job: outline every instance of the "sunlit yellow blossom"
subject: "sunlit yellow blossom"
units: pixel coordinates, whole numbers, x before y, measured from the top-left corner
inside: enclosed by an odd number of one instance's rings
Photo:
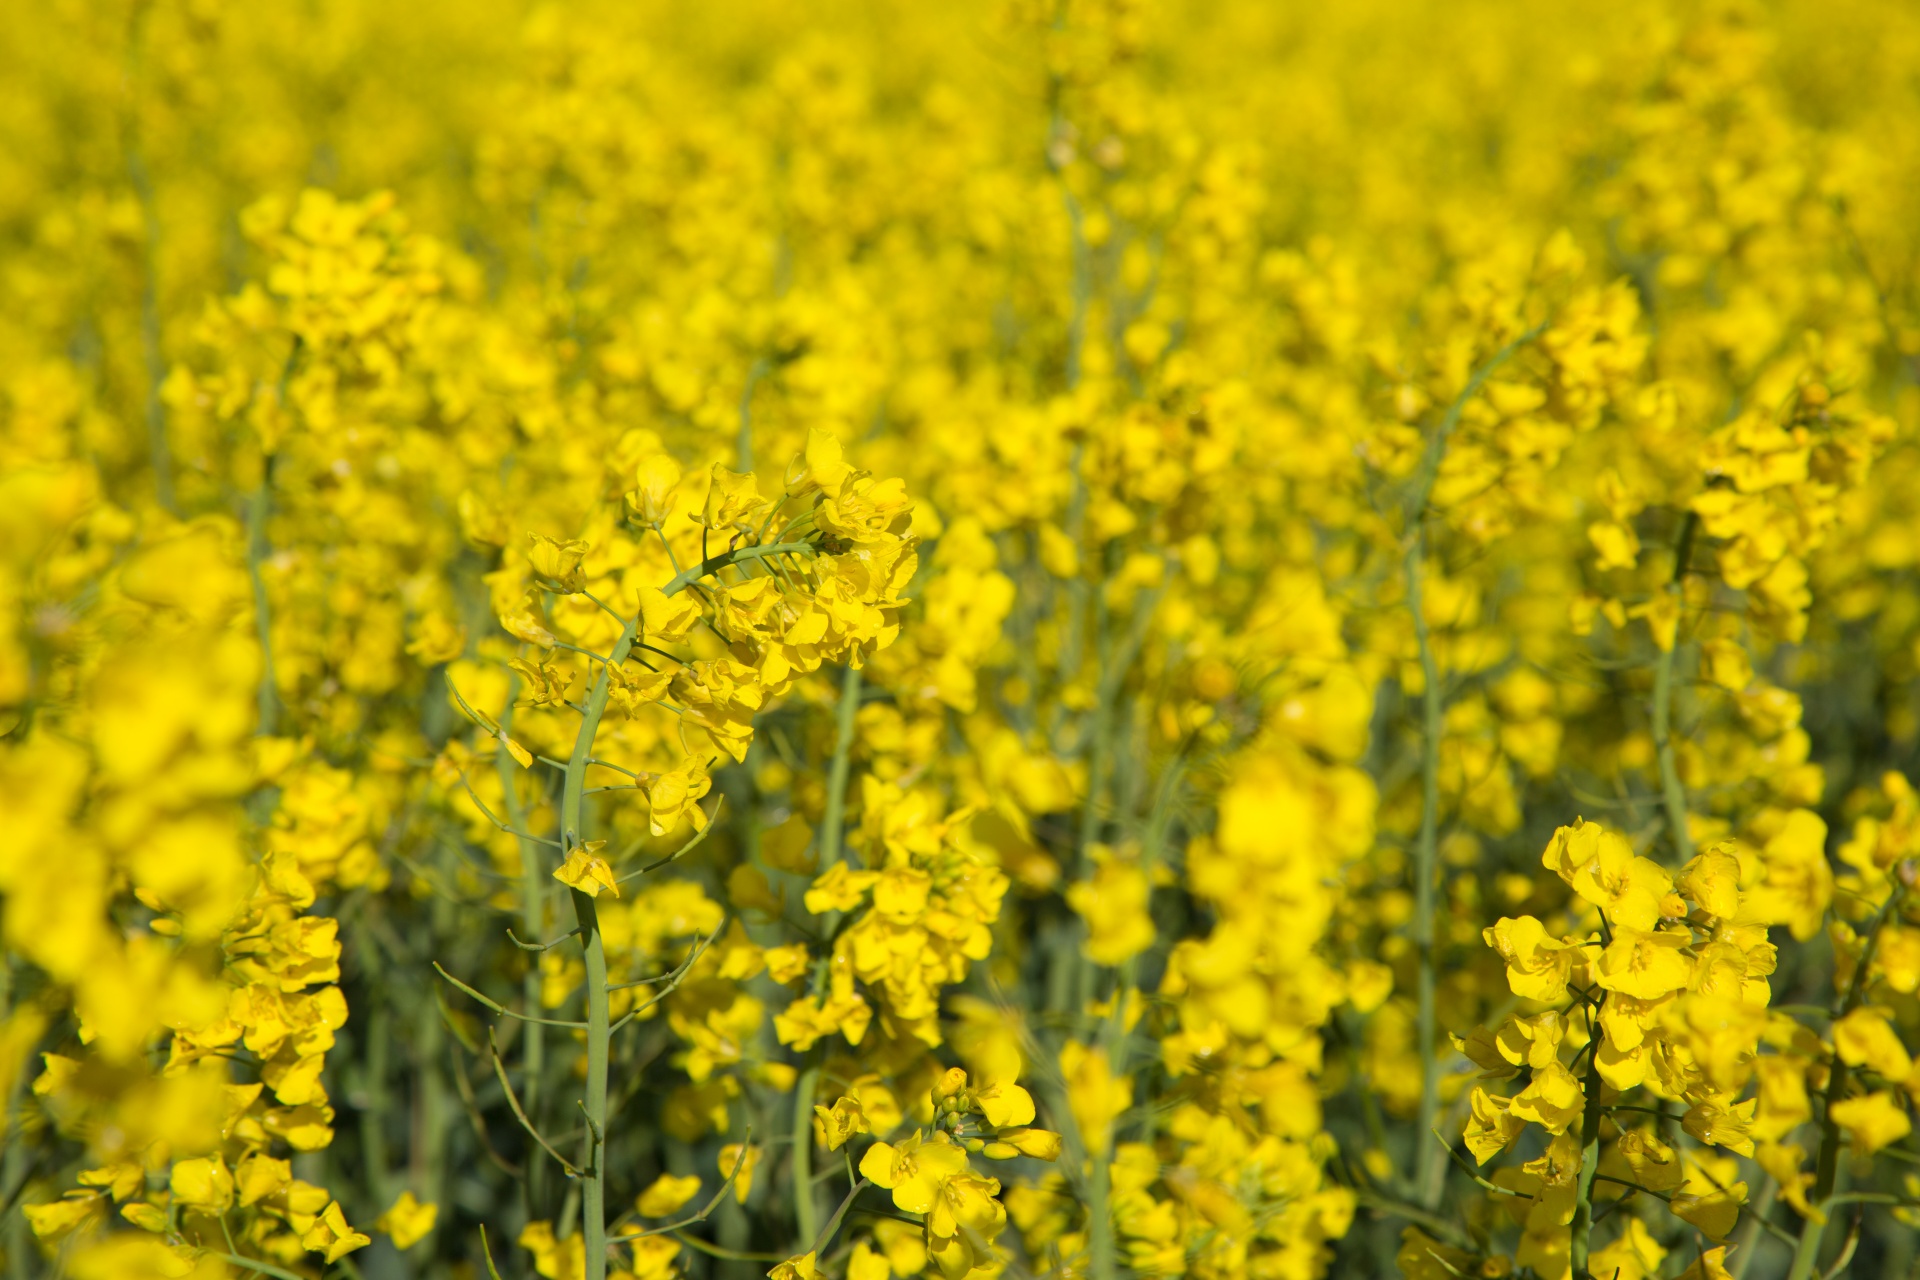
[[[761,1156],[761,1147],[730,1142],[721,1148],[718,1161],[721,1174],[731,1180],[732,1190],[736,1203],[744,1204],[752,1188],[755,1171]]]
[[[553,878],[591,897],[597,897],[602,889],[610,891],[615,897],[619,897],[619,889],[610,867],[599,851],[605,846],[605,841],[590,841],[575,846],[568,854],[561,866],[553,872]]]
[[[678,1211],[698,1194],[703,1183],[697,1175],[676,1176],[662,1173],[635,1200],[635,1211],[645,1217],[665,1217]]]
[[[403,1191],[393,1204],[376,1222],[376,1227],[390,1237],[397,1249],[406,1250],[426,1237],[434,1228],[438,1215],[438,1206],[433,1203],[420,1203],[410,1191]]]

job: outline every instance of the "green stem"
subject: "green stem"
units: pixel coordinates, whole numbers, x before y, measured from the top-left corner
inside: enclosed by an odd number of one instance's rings
[[[270,552],[266,528],[271,503],[270,488],[272,456],[263,457],[260,483],[251,496],[248,505],[247,531],[248,535],[247,557],[255,604],[257,637],[261,652],[262,670],[257,698],[258,733],[269,737],[276,732],[279,702],[271,639],[271,620],[269,600],[261,569]]]
[[[1671,725],[1673,668],[1679,645],[1679,635],[1677,625],[1673,643],[1662,649],[1655,663],[1652,699],[1652,721],[1661,777],[1663,805],[1678,867],[1685,866],[1693,857],[1685,791],[1679,775]],[[1697,523],[1697,516],[1690,510],[1684,519],[1676,550],[1676,563],[1673,578],[1667,589],[1678,598],[1682,598],[1682,584]]]
[[[811,1251],[817,1254],[827,1247],[860,1192],[870,1184],[865,1178],[855,1178],[848,1192],[818,1237],[813,1239]]]
[[[842,858],[845,800],[850,778],[851,751],[855,736],[856,719],[864,681],[860,669],[848,664],[844,671],[840,698],[837,705],[835,750],[829,769],[827,791],[820,832],[820,851],[823,865],[830,866]]]
[[[0,1156],[0,1193],[6,1197],[6,1208],[0,1219],[3,1224],[10,1280],[27,1280],[34,1257],[28,1221],[17,1202],[23,1184],[28,1176],[28,1162],[32,1153],[28,1143],[17,1136],[24,1118],[25,1092],[33,1074],[22,1060],[6,1064],[14,1073],[5,1102],[5,1112],[0,1117],[0,1141],[4,1141],[4,1154]],[[0,955],[0,987],[5,989],[0,1004],[9,1020],[15,1015],[12,961]]]
[[[1435,1049],[1437,1014],[1436,1010],[1435,931],[1440,752],[1444,723],[1440,676],[1423,607],[1422,584],[1424,566],[1425,538],[1423,525],[1417,528],[1406,555],[1407,592],[1423,674],[1422,712],[1424,743],[1422,754],[1422,810],[1415,857],[1415,913],[1411,937],[1418,957],[1416,1050],[1422,1063],[1415,1170],[1417,1199],[1429,1208],[1439,1180],[1428,1177],[1434,1140],[1431,1135],[1438,1112],[1438,1073]]]
[[[581,1212],[585,1254],[585,1280],[606,1280],[608,1261],[606,1242],[605,1173],[601,1156],[606,1125],[608,1069],[611,1034],[607,968],[604,945],[593,897],[574,889],[570,891],[585,959],[587,1076],[584,1109],[588,1129],[583,1141]],[[563,845],[570,850],[583,842],[585,777],[595,737],[609,697],[609,667],[601,667],[593,685],[565,777],[561,815]],[[611,655],[615,666],[625,660],[635,638],[637,619],[625,625]]]
[[[1603,1084],[1597,1065],[1599,1044],[1602,1031],[1596,1017],[1590,1014],[1588,1020],[1589,1031],[1593,1039],[1584,1082],[1585,1104],[1581,1128],[1583,1152],[1571,1229],[1570,1266],[1575,1280],[1589,1280],[1588,1260],[1593,1212],[1592,1187],[1599,1165],[1600,1127],[1604,1110],[1601,1099]]]
[[[305,1278],[295,1273],[257,1259],[209,1250],[205,1256],[216,1258],[241,1269],[245,1272],[252,1272],[282,1280],[305,1280]]]
[[[679,573],[663,590],[664,595],[671,597],[692,583],[721,569],[751,560],[786,554],[813,554],[817,549],[813,544],[804,542],[784,542],[755,546],[741,547],[709,556],[697,564]],[[616,666],[625,659],[622,651],[613,661]]]
[[[548,876],[538,844],[520,837],[522,926],[529,937],[539,938],[545,932],[545,904]],[[523,1026],[522,1102],[530,1116],[536,1115],[544,1067],[544,1034],[539,1024],[529,1022]],[[496,769],[501,782],[508,821],[518,831],[528,831],[527,815],[516,784],[517,764],[502,742],[496,749]],[[542,983],[539,962],[531,959],[523,983],[523,1008],[540,1008]],[[538,1162],[529,1162],[525,1189],[530,1216],[542,1199],[540,1183],[545,1182],[544,1169]],[[519,685],[517,676],[510,684],[507,704],[500,719],[503,736],[511,731],[513,704]]]
[[[162,350],[158,292],[159,255],[158,250],[159,227],[155,196],[137,135],[128,147],[128,173],[140,205],[143,226],[142,249],[141,332],[146,378],[144,411],[149,437],[150,461],[158,504],[169,514],[178,516],[164,401],[160,395],[166,372]]]
[[[1088,1213],[1090,1275],[1096,1280],[1113,1280],[1117,1272],[1117,1251],[1111,1212],[1111,1163],[1104,1154],[1094,1153],[1091,1160]]]
[[[585,1034],[588,1059],[585,1096],[582,1105],[586,1121],[580,1197],[585,1257],[585,1280],[606,1280],[608,1263],[606,1229],[604,1151],[607,1119],[608,1073],[611,1034],[609,990],[604,938],[598,926],[594,898],[578,890],[570,891],[584,953],[587,1007]],[[609,672],[625,662],[635,643],[641,619],[637,616],[627,622],[596,678],[582,713],[582,720],[565,773],[561,807],[562,849],[569,851],[584,841],[585,778],[610,692]],[[702,576],[743,561],[779,553],[812,550],[807,544],[777,544],[738,548],[711,557],[676,576],[662,592],[673,596]]]
[[[1422,588],[1427,547],[1426,524],[1433,491],[1450,437],[1459,425],[1467,405],[1500,366],[1545,329],[1543,324],[1531,327],[1499,349],[1472,373],[1426,443],[1409,506],[1409,539],[1404,560],[1408,609],[1411,613],[1423,673],[1422,718],[1425,739],[1422,754],[1422,812],[1414,865],[1416,905],[1411,935],[1418,957],[1416,1050],[1423,1069],[1413,1175],[1416,1197],[1429,1209],[1436,1203],[1444,1180],[1444,1166],[1435,1159],[1437,1140],[1434,1133],[1438,1110],[1438,1066],[1436,1046],[1435,929],[1440,748],[1445,724],[1440,675],[1423,607]]]
[[[819,1236],[817,1208],[812,1180],[811,1160],[813,1147],[812,1108],[821,1072],[817,1065],[801,1073],[794,1097],[791,1164],[797,1224],[798,1252]]]
[[[386,1136],[390,1115],[388,1081],[389,1051],[392,1039],[392,1018],[388,1003],[382,1001],[374,1003],[367,1027],[367,1048],[364,1062],[366,1102],[361,1113],[360,1134],[367,1192],[378,1202],[387,1203],[388,1178]]]
[[[1848,1066],[1835,1054],[1823,1100],[1820,1128],[1821,1142],[1817,1158],[1815,1180],[1808,1203],[1821,1210],[1823,1217],[1835,1190],[1843,1137],[1832,1115],[1834,1106],[1845,1098],[1849,1075]],[[1833,1013],[1836,1021],[1858,1006],[1865,991],[1867,977],[1885,921],[1899,912],[1909,890],[1903,885],[1890,892],[1889,898],[1873,922],[1840,1007]],[[1815,1273],[1826,1222],[1814,1218],[1805,1219],[1788,1280],[1809,1280]]]
[[[1752,1205],[1730,1256],[1734,1259],[1728,1269],[1734,1280],[1745,1280],[1761,1233],[1765,1228],[1778,1194],[1778,1183],[1770,1177],[1765,1181],[1761,1195],[1756,1202]]]
[[[768,362],[765,357],[758,357],[752,363],[749,369],[739,407],[736,448],[738,472],[747,473],[754,471],[754,451],[751,406],[757,383],[768,370]]]

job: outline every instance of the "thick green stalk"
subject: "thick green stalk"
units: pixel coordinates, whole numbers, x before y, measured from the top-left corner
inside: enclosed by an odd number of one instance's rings
[[[818,1217],[812,1178],[811,1160],[814,1137],[812,1129],[813,1103],[821,1073],[817,1065],[802,1072],[795,1092],[792,1125],[792,1153],[791,1166],[797,1227],[796,1252],[804,1251],[819,1234]]]
[[[842,853],[846,793],[850,781],[851,753],[863,684],[862,672],[850,664],[844,670],[840,697],[837,705],[835,750],[830,764],[819,842],[820,854],[826,866],[839,861]]]
[[[1839,1152],[1845,1140],[1832,1114],[1834,1106],[1845,1098],[1850,1074],[1848,1066],[1835,1055],[1823,1097],[1820,1128],[1821,1141],[1817,1157],[1815,1182],[1807,1202],[1824,1211],[1835,1190],[1839,1166]],[[1885,922],[1899,913],[1909,890],[1897,881],[1888,901],[1873,921],[1842,1002],[1832,1013],[1835,1022],[1857,1008],[1865,992],[1866,981]],[[1788,1280],[1809,1280],[1816,1274],[1825,1221],[1805,1219]]]
[[[608,1261],[606,1242],[605,1184],[603,1149],[607,1115],[607,1091],[610,1044],[610,1008],[605,951],[593,897],[576,889],[571,892],[586,968],[587,1025],[585,1035],[588,1060],[584,1109],[588,1129],[583,1141],[581,1205],[586,1270],[584,1280],[606,1280]],[[583,842],[585,777],[597,732],[609,695],[609,665],[602,665],[595,679],[565,776],[561,815],[563,845],[569,851]],[[626,661],[635,637],[637,620],[627,623],[611,654],[612,666]]]
[[[364,1062],[366,1103],[361,1110],[360,1127],[361,1147],[366,1191],[379,1203],[388,1203],[388,1174],[386,1136],[391,1119],[389,1087],[389,1052],[392,1041],[392,1018],[388,1002],[376,1000],[370,1013],[366,1030],[366,1046]]]
[[[414,1190],[428,1202],[444,1203],[447,1173],[446,1155],[452,1116],[445,1073],[447,1060],[445,1025],[430,1002],[423,1002],[414,1049],[413,1073],[415,1082],[413,1103],[410,1181]],[[443,896],[434,899],[434,915],[443,917],[434,923],[434,937],[452,936],[454,904]]]
[[[606,1129],[610,1041],[609,999],[604,941],[598,926],[594,898],[578,890],[570,891],[584,946],[587,1001],[586,1043],[588,1058],[584,1112],[588,1131],[583,1140],[584,1157],[581,1200],[586,1259],[585,1280],[605,1280],[607,1272],[604,1143]]]
[[[593,897],[574,889],[571,894],[584,955],[587,1004],[585,1036],[588,1058],[585,1097],[582,1104],[586,1122],[580,1196],[585,1258],[585,1280],[605,1280],[608,1268],[606,1222],[604,1151],[606,1133],[611,1025],[605,949]],[[593,683],[565,775],[561,806],[561,843],[567,852],[584,842],[584,805],[586,773],[593,756],[593,746],[610,694],[610,671],[626,661],[637,638],[640,618],[628,621]],[[664,589],[664,595],[673,596],[701,577],[728,566],[781,553],[811,552],[811,545],[801,543],[737,548],[711,557],[676,576]]]
[[[1432,1156],[1436,1143],[1433,1132],[1438,1116],[1438,1086],[1435,945],[1438,816],[1440,804],[1439,769],[1444,717],[1440,674],[1423,605],[1425,538],[1424,523],[1416,528],[1406,554],[1406,587],[1423,674],[1422,715],[1424,745],[1422,751],[1422,810],[1415,854],[1415,913],[1410,936],[1418,957],[1416,1050],[1422,1066],[1415,1165],[1416,1201],[1431,1209],[1441,1181],[1428,1173],[1437,1166]]]
[[[1729,1255],[1732,1259],[1727,1269],[1734,1280],[1745,1280],[1757,1251],[1757,1244],[1778,1196],[1778,1183],[1770,1177],[1765,1180],[1760,1196],[1749,1208],[1739,1235],[1735,1240]]]
[[[1408,513],[1409,532],[1404,564],[1408,608],[1411,613],[1423,674],[1422,816],[1415,856],[1415,915],[1410,933],[1418,957],[1416,1051],[1423,1067],[1413,1174],[1415,1196],[1425,1208],[1433,1208],[1443,1184],[1444,1168],[1437,1159],[1438,1077],[1435,977],[1435,895],[1438,870],[1439,759],[1445,720],[1440,675],[1424,611],[1422,592],[1427,547],[1426,524],[1433,491],[1449,441],[1468,404],[1494,373],[1521,347],[1542,333],[1544,325],[1535,325],[1503,346],[1473,373],[1428,440],[1414,482]]]
[[[836,713],[835,745],[829,768],[818,844],[821,861],[829,866],[840,861],[843,855],[846,797],[851,777],[851,753],[856,735],[857,715],[864,685],[861,670],[850,663],[844,669]],[[816,1065],[802,1072],[795,1096],[791,1135],[791,1170],[799,1251],[818,1236],[818,1217],[812,1180],[812,1107],[821,1071]]]
[[[1090,1274],[1095,1280],[1113,1280],[1117,1273],[1117,1250],[1111,1214],[1111,1161],[1099,1153],[1093,1153],[1090,1160],[1088,1221]]]
[[[1684,786],[1679,776],[1671,725],[1673,669],[1680,642],[1677,623],[1673,641],[1661,651],[1655,663],[1652,699],[1652,724],[1661,778],[1663,803],[1677,866],[1685,866],[1693,857]],[[1690,510],[1684,519],[1677,545],[1675,571],[1668,589],[1679,601],[1683,600],[1683,580],[1698,519]]]
[[[767,371],[769,362],[762,356],[752,362],[748,372],[738,411],[738,427],[736,445],[736,468],[743,473],[752,472],[754,468],[754,441],[752,425],[752,403],[757,384]]]
[[[1593,1211],[1592,1188],[1600,1157],[1600,1128],[1603,1112],[1601,1097],[1603,1085],[1597,1062],[1602,1031],[1597,1018],[1597,1010],[1590,1010],[1588,1022],[1590,1034],[1593,1038],[1588,1050],[1588,1065],[1583,1085],[1585,1100],[1581,1129],[1582,1159],[1571,1231],[1570,1266],[1575,1280],[1589,1280],[1588,1262]]]
[[[164,401],[160,395],[166,371],[162,349],[158,294],[158,220],[153,189],[137,140],[129,148],[128,159],[129,175],[139,200],[143,226],[142,251],[141,333],[146,382],[144,410],[149,439],[149,456],[158,504],[171,515],[178,515]]]
[[[548,880],[538,844],[523,837],[519,839],[522,875],[520,884],[522,929],[528,939],[542,938],[546,933],[545,908]],[[521,1102],[529,1117],[537,1120],[544,1065],[544,1032],[538,1023],[524,1023],[520,1029],[523,1036]],[[496,767],[503,790],[505,810],[510,825],[517,831],[528,831],[526,810],[516,785],[517,764],[502,742],[496,750]],[[530,1010],[540,1008],[542,981],[538,960],[533,960],[523,980],[523,1007]],[[541,1201],[540,1192],[546,1169],[543,1161],[528,1162],[526,1190],[530,1215]],[[513,698],[518,695],[517,677],[510,686],[508,703],[500,720],[503,735],[511,731]]]
[[[249,499],[247,525],[248,539],[247,554],[256,612],[256,633],[261,652],[262,670],[257,696],[258,734],[270,736],[276,732],[279,701],[272,651],[270,606],[261,568],[270,553],[266,525],[270,509],[270,482],[272,457],[263,457],[260,483]]]
[[[34,1074],[21,1061],[6,1064],[13,1072],[13,1079],[4,1102],[5,1110],[0,1116],[0,1141],[4,1141],[4,1154],[0,1154],[0,1194],[12,1200],[28,1175],[28,1163],[32,1153],[29,1143],[15,1138],[23,1119],[25,1092]],[[27,1280],[36,1257],[29,1224],[18,1202],[11,1204],[4,1218],[4,1236],[10,1280]],[[10,1016],[15,1012],[13,994],[13,967],[10,959],[0,954],[0,1009]]]

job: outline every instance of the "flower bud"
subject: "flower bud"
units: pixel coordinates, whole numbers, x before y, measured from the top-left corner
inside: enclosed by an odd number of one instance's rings
[[[682,475],[679,466],[666,454],[657,454],[641,462],[636,469],[636,487],[625,496],[627,504],[637,521],[657,529],[672,513]]]

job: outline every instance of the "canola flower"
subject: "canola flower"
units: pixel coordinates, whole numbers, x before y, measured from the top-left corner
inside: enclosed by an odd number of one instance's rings
[[[10,1277],[911,1277],[1818,1277],[1908,1271],[1915,1251],[1920,966],[1915,321],[1918,18],[1884,0],[1306,8],[1083,0],[989,6],[331,5],[309,9],[151,0],[28,7],[0,67],[0,931],[0,1250]]]

